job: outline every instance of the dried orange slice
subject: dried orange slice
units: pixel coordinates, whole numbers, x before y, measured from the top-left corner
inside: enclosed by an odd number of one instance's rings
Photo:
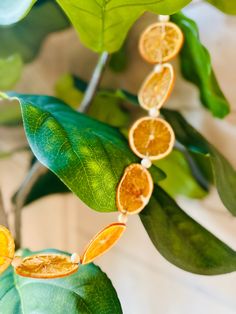
[[[175,24],[171,22],[159,22],[149,26],[143,33],[141,36],[139,44],[139,49],[142,56],[147,62],[154,64],[168,61],[172,59],[177,55],[181,48],[184,40],[183,34],[180,28]]]
[[[15,247],[14,240],[9,230],[5,227],[1,225],[0,226],[0,274],[4,272],[10,265],[14,257],[15,251]]]
[[[144,82],[142,86],[138,95],[139,103],[144,109],[149,110],[153,108],[160,109],[161,107],[168,98],[173,88],[174,84],[174,71],[172,65],[167,63],[162,65],[162,68],[160,72],[154,70],[147,78]]]
[[[42,279],[48,279],[59,278],[63,277],[68,276],[74,273],[78,270],[78,264],[70,262],[70,256],[54,254],[40,254],[38,255],[34,255],[24,258],[20,264],[15,267],[15,271],[18,275],[26,277]]]
[[[141,158],[145,158],[147,157],[151,160],[157,160],[163,158],[168,155],[171,151],[173,147],[175,140],[175,136],[173,131],[171,127],[165,120],[159,118],[145,117],[140,119],[135,122],[130,130],[129,135],[129,140],[130,146],[134,153]]]
[[[140,212],[148,203],[152,193],[153,189],[153,181],[151,176],[149,172],[142,165],[138,164],[132,164],[126,168],[122,178],[119,184],[117,189],[116,200],[118,210],[125,213],[130,214],[136,214]]]
[[[83,264],[87,264],[93,262],[93,260],[103,254],[111,248],[119,240],[126,228],[126,225],[123,223],[113,223],[105,228],[96,235],[95,236],[90,242],[85,251],[81,259],[81,263]]]

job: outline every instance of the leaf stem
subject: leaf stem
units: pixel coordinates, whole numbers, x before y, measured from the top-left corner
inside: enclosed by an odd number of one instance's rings
[[[21,236],[22,218],[21,211],[24,205],[28,195],[31,189],[34,184],[38,179],[42,175],[47,172],[47,168],[46,168],[38,161],[36,161],[33,165],[30,170],[27,174],[15,197],[14,211],[15,215],[15,240],[16,248],[20,248],[21,246]]]
[[[90,104],[93,99],[97,89],[99,85],[107,63],[109,58],[109,55],[106,51],[102,53],[99,58],[96,66],[93,73],[90,81],[87,88],[82,101],[78,109],[79,112],[86,112],[88,109]]]

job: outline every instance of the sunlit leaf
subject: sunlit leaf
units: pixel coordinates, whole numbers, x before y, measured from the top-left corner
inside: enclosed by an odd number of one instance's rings
[[[158,1],[143,0],[138,2],[134,0],[112,0],[108,1],[100,0],[88,0],[84,1],[70,0],[56,0],[60,5],[68,16],[78,33],[82,42],[89,48],[97,52],[107,51],[112,52],[117,51],[121,46],[127,35],[127,33],[135,21],[146,11],[150,11],[159,14],[172,14],[178,11],[183,7],[187,5],[192,0],[166,0]]]
[[[16,54],[15,54],[5,58],[1,58],[0,61],[0,90],[8,90],[12,88],[17,82],[20,78],[23,66],[23,63],[20,55]]]
[[[219,9],[220,10],[227,14],[230,14],[235,15],[236,13],[236,1],[232,0],[207,0],[207,2],[208,2]]]

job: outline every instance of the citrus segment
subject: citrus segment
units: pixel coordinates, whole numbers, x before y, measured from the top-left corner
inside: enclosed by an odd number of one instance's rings
[[[148,203],[152,193],[153,189],[153,183],[152,178],[150,174],[146,168],[139,164],[132,164],[127,167],[119,184],[117,190],[117,196],[116,194],[117,202],[117,207],[119,211],[129,214],[136,214],[140,212]]]
[[[15,267],[15,271],[18,275],[26,277],[42,279],[48,279],[59,278],[63,277],[68,276],[74,273],[78,270],[78,264],[72,263],[69,256],[64,255],[50,254],[40,254],[38,255],[34,255],[24,258],[20,265]]]
[[[82,257],[81,262],[83,264],[87,264],[91,262],[96,258],[103,254],[107,251],[119,240],[126,228],[126,225],[123,223],[113,223],[105,228],[96,235],[95,236],[90,242],[85,251]]]
[[[141,107],[147,110],[154,108],[158,109],[162,106],[169,96],[173,88],[174,84],[174,73],[173,68],[171,64],[163,64],[162,71],[158,72],[154,70],[147,78],[144,82],[139,92],[138,97]]]
[[[1,225],[0,226],[0,274],[4,272],[10,265],[14,257],[15,251],[15,247],[14,240],[9,230],[5,227]]]
[[[173,147],[175,139],[174,133],[171,127],[165,120],[159,118],[145,117],[136,121],[130,130],[129,135],[129,140],[130,146],[134,153],[141,158],[147,157],[151,160],[157,160],[163,158],[168,155],[171,151]]]
[[[174,58],[180,50],[182,46],[184,38],[183,39],[183,34],[180,28],[175,24],[171,22],[159,22],[149,26],[143,33],[141,36],[139,44],[139,49],[142,56],[147,62],[154,64],[168,61]]]

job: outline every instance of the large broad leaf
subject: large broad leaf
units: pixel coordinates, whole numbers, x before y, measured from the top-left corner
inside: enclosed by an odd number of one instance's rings
[[[172,126],[174,130],[177,140],[187,148],[191,153],[198,155],[198,154],[206,156],[209,160],[212,168],[212,171],[217,189],[220,197],[222,201],[228,210],[234,215],[236,215],[236,195],[235,191],[236,183],[236,172],[230,164],[220,152],[212,145],[185,120],[181,114],[176,111],[164,109],[163,108],[162,112],[166,119]]]
[[[236,13],[236,1],[234,0],[207,0],[207,2],[208,2],[216,7],[220,10],[227,14],[230,14],[235,15]]]
[[[106,314],[122,313],[121,306],[116,292],[111,282],[106,275],[101,269],[93,264],[81,266],[76,274],[61,279],[47,280],[32,279],[21,277],[15,274],[12,268],[9,268],[4,274],[0,276],[0,313],[23,313],[25,314],[40,313],[54,314],[59,313],[68,313],[79,314],[83,313]],[[24,249],[23,256],[31,255],[34,253]],[[66,253],[55,250],[49,250],[54,253]],[[50,252],[48,250],[36,253]]]
[[[158,0],[154,1],[146,0],[137,1],[133,0],[88,0],[84,1],[70,0],[57,0],[67,15],[78,32],[81,40],[87,47],[97,52],[107,51],[112,52],[117,51],[121,46],[127,35],[127,33],[135,21],[146,11],[150,11],[159,14],[172,14],[178,11],[183,7],[187,5],[192,0]]]
[[[125,139],[118,130],[75,111],[57,98],[46,96],[20,95],[15,95],[19,99],[21,106],[25,130],[28,141],[33,152],[39,161],[51,170],[77,195],[89,206],[95,210],[108,212],[116,210],[115,200],[116,194],[116,187],[121,177],[125,167],[131,163],[138,161],[137,157],[131,152]],[[163,172],[156,167],[152,167],[152,172],[155,182],[163,177]]]
[[[140,217],[154,245],[163,256],[173,264],[187,271],[199,274],[208,275],[212,275],[228,273],[236,270],[236,252],[234,251],[197,223],[184,212],[181,209],[160,187],[155,187],[152,199],[144,211],[141,212]]]
[[[20,55],[16,54],[14,55],[7,57],[9,58],[0,59],[0,90],[8,90],[12,88],[20,78],[23,66],[23,63]]]
[[[0,28],[0,44],[1,42],[0,56],[5,58],[13,54],[17,53],[20,55],[24,62],[29,62],[34,58],[38,51],[43,41],[48,34],[52,32],[64,29],[70,25],[67,19],[59,7],[55,2],[50,0],[46,0],[39,5],[35,5],[30,12],[27,17],[18,23],[10,27]],[[18,3],[20,1],[13,1],[16,2]],[[5,0],[0,2],[5,2]]]
[[[33,5],[37,0],[23,0],[19,1],[13,0],[5,0],[0,2],[0,25],[9,25],[17,22],[23,18],[30,10]]]
[[[181,69],[184,77],[191,82],[197,85],[200,91],[200,97],[203,105],[211,111],[213,115],[217,117],[222,118],[229,113],[230,106],[227,100],[221,90],[215,76],[211,63],[211,59],[209,53],[205,47],[200,42],[198,29],[196,23],[192,20],[188,18],[182,13],[177,13],[171,17],[172,21],[179,25],[184,33],[185,38],[184,45],[180,54],[181,58]]]

